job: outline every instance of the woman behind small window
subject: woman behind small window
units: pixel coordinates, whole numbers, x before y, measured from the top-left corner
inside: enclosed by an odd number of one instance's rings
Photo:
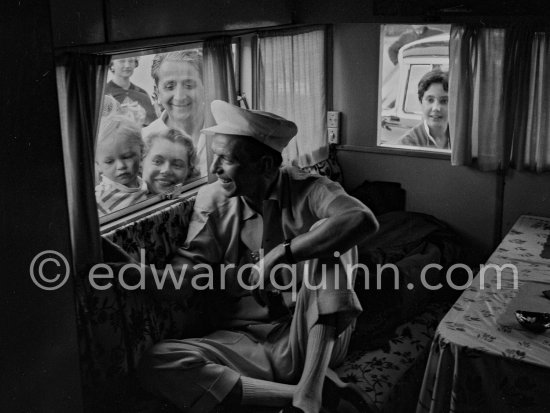
[[[434,70],[425,74],[420,80],[418,86],[418,96],[421,104],[423,121],[409,131],[400,139],[399,144],[413,146],[431,147],[441,149],[450,149],[450,141],[448,125],[448,74],[440,70]]]

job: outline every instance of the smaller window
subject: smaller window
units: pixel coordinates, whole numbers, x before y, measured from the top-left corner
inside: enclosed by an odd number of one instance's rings
[[[451,151],[448,129],[448,113],[447,109],[448,95],[449,41],[450,25],[424,25],[382,25],[381,36],[381,56],[380,63],[381,83],[379,89],[379,117],[378,146],[447,152]],[[422,98],[427,92],[429,99]]]

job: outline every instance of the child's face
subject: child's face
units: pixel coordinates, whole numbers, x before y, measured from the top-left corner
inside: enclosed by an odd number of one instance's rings
[[[185,182],[189,173],[189,165],[187,149],[181,143],[175,143],[163,138],[157,138],[153,143],[143,163],[143,178],[147,183],[150,191],[154,193],[161,193],[167,190],[176,184]]]
[[[120,184],[130,187],[136,187],[138,174],[140,165],[140,158],[141,154],[139,145],[134,143],[128,138],[115,137],[114,139],[108,139],[99,144],[96,153],[96,163],[99,171],[105,176],[111,180]]]

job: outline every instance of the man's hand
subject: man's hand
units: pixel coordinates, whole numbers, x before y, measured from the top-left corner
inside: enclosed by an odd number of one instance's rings
[[[249,280],[249,285],[254,288],[252,291],[252,295],[259,304],[264,307],[267,305],[268,301],[266,290],[265,263],[264,265],[265,260],[263,258],[258,261],[250,271]],[[268,283],[269,281],[269,275],[268,278]]]
[[[275,274],[274,270],[275,266],[284,262],[284,248],[282,244],[279,244],[266,255],[260,259],[251,271],[249,281],[249,285],[256,287],[252,291],[252,295],[260,305],[264,306],[269,304],[269,296],[280,292],[273,284]]]

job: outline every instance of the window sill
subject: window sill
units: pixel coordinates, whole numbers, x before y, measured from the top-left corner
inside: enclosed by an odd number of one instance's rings
[[[382,154],[400,156],[415,157],[450,160],[451,153],[425,149],[411,149],[391,147],[372,147],[353,145],[338,145],[336,150],[355,152],[361,152]]]
[[[201,186],[207,183],[208,178],[204,177],[197,180],[190,184],[185,186],[185,191],[178,195],[167,199],[165,194],[160,194],[152,197],[140,203],[116,212],[110,214],[100,218],[100,234],[102,235],[109,232],[138,220],[183,200],[195,196]]]

